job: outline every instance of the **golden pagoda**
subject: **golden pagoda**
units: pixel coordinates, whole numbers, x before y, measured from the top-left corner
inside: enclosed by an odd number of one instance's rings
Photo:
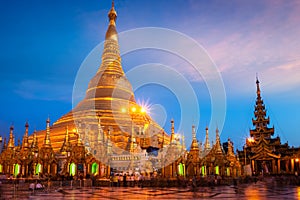
[[[136,103],[132,87],[125,74],[122,68],[118,39],[118,35],[116,29],[116,22],[117,14],[114,7],[114,2],[108,14],[109,21],[109,25],[106,33],[104,47],[101,64],[95,76],[90,81],[87,89],[85,98],[72,110],[56,121],[50,128],[51,145],[55,153],[62,148],[65,138],[66,127],[68,127],[68,139],[71,144],[76,144],[78,135],[87,149],[91,151],[98,148],[97,145],[102,144],[107,146],[107,142],[111,143],[111,152],[120,154],[126,151],[134,152],[134,150],[128,148],[128,144],[134,142],[136,143],[129,145],[132,148],[140,147],[143,149],[158,149],[162,147],[162,140],[166,143],[170,143],[170,136],[164,137],[164,130],[146,113],[144,108]],[[38,143],[42,144],[46,134],[45,130],[37,132]],[[32,135],[30,139],[32,141]]]
[[[199,144],[196,137],[196,132],[194,124],[192,127],[192,141],[190,149],[190,151],[188,152],[186,164],[187,172],[187,176],[192,177],[195,175],[198,176],[200,175],[200,159]]]

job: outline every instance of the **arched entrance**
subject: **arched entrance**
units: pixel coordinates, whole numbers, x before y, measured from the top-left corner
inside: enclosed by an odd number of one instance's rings
[[[91,173],[94,175],[98,175],[99,167],[99,166],[95,161],[93,164],[92,162],[92,166]]]
[[[206,176],[206,166],[202,166],[201,168],[201,172],[202,176]]]
[[[185,165],[183,163],[179,163],[178,166],[178,175],[181,176],[185,176]]]
[[[15,177],[20,173],[20,165],[18,164],[14,164],[14,173],[13,173]]]
[[[42,172],[42,166],[39,162],[36,166],[35,171],[36,176],[37,175]]]
[[[215,174],[218,175],[219,175],[219,166],[215,166]]]
[[[69,172],[70,176],[74,176],[76,173],[76,164],[75,163],[71,163],[70,165]]]

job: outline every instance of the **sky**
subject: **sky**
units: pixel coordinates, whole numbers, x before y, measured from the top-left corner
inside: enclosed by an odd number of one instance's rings
[[[157,0],[151,1],[129,0],[115,0],[115,7],[118,14],[117,29],[119,34],[145,27],[161,28],[182,34],[198,44],[207,55],[216,68],[219,79],[223,84],[224,91],[210,91],[210,86],[214,80],[198,74],[188,60],[172,53],[158,49],[143,49],[122,55],[122,63],[125,73],[135,72],[137,66],[148,65],[154,70],[157,63],[167,67],[165,72],[173,70],[187,81],[196,97],[198,108],[188,102],[192,97],[183,93],[186,89],[179,83],[163,85],[157,84],[145,84],[135,90],[135,96],[138,102],[148,102],[151,106],[151,116],[165,128],[166,132],[170,132],[169,120],[174,119],[176,131],[187,136],[191,134],[191,125],[196,123],[198,140],[203,142],[205,135],[205,127],[209,125],[212,140],[217,127],[221,129],[221,139],[224,143],[229,137],[237,148],[242,148],[251,128],[256,95],[256,73],[260,79],[263,100],[266,105],[267,113],[271,120],[270,125],[275,127],[275,136],[280,136],[282,143],[288,142],[289,146],[300,146],[299,128],[300,116],[300,38],[300,2],[296,0],[283,1],[273,0],[241,1],[187,0]],[[66,1],[13,1],[1,1],[0,12],[0,87],[1,91],[0,106],[0,136],[8,138],[9,128],[13,123],[16,140],[23,138],[25,121],[30,123],[30,131],[44,129],[46,125],[45,121],[49,115],[52,123],[72,109],[72,97],[73,87],[83,62],[98,44],[103,42],[108,24],[107,14],[111,6],[111,0]],[[212,121],[214,99],[221,101],[223,92],[226,100],[219,103],[226,106],[224,122],[220,120]],[[193,57],[199,56],[196,50],[185,45],[184,41],[174,41],[173,47],[186,52]],[[135,86],[135,77],[128,74],[129,81]],[[157,40],[168,41],[168,39],[155,35]],[[133,40],[120,42],[128,45]],[[184,122],[183,128],[179,128],[180,121]],[[165,79],[172,81],[171,75]],[[170,89],[172,84],[174,90]]]

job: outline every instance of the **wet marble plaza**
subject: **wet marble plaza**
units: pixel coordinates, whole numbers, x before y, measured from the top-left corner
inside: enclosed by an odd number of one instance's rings
[[[247,199],[253,200],[270,199],[300,199],[300,186],[275,186],[267,182],[258,182],[256,183],[242,184],[235,186],[200,187],[194,189],[190,187],[182,188],[177,188],[173,187],[169,188],[152,188],[148,187],[143,188],[137,187],[80,187],[64,187],[53,190],[32,191],[26,190],[16,190],[13,185],[6,184],[2,184],[1,189],[1,199],[41,199],[45,200],[50,199],[52,200],[57,199],[113,199],[117,200],[130,199],[201,199],[240,199],[238,200]]]

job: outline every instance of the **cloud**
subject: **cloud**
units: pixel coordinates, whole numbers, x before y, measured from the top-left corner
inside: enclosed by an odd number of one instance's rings
[[[266,87],[267,90],[273,92],[281,92],[285,90],[292,90],[296,88],[300,88],[300,78],[299,80],[300,74],[300,59],[296,60],[295,60],[278,65],[267,69],[263,72],[267,75],[264,79],[266,80],[264,80]]]
[[[14,91],[17,94],[23,98],[33,100],[55,101],[61,101],[70,102],[71,100],[72,85],[69,85],[61,83],[56,82],[52,80],[46,81],[28,80],[24,80],[19,83]]]
[[[225,20],[219,29],[219,34],[214,34],[213,37],[219,37],[216,43],[205,46],[213,59],[216,63],[224,78],[227,79],[230,85],[236,84],[236,82],[241,82],[241,85],[250,80],[249,76],[252,76],[251,81],[257,72],[266,76],[262,79],[267,79],[270,90],[275,91],[286,88],[300,86],[299,76],[300,44],[299,36],[300,34],[300,27],[298,24],[300,17],[300,9],[299,2],[295,1],[275,1],[270,2],[266,1],[262,6],[253,16],[239,21],[235,19],[233,24],[228,24]],[[236,15],[236,17],[242,16],[243,8]],[[238,90],[244,90],[244,87],[234,87]],[[204,40],[209,38],[201,38]],[[231,77],[235,77],[234,81]]]

